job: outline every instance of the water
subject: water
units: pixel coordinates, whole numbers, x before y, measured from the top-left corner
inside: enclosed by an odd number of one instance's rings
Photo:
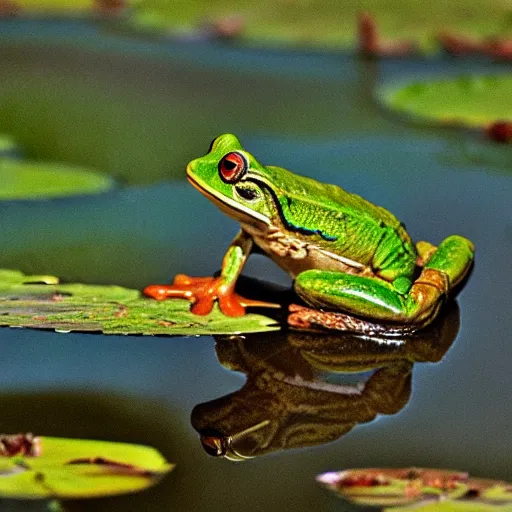
[[[389,209],[405,222],[412,237],[437,242],[451,233],[461,233],[477,246],[476,266],[459,299],[460,329],[441,364],[417,363],[413,368],[410,398],[397,413],[357,426],[339,440],[314,447],[273,452],[239,464],[206,457],[190,419],[194,407],[239,390],[245,377],[218,364],[213,338],[109,337],[7,329],[0,330],[3,370],[0,374],[1,431],[31,431],[52,435],[96,438],[152,444],[178,466],[158,487],[135,496],[69,504],[70,510],[292,510],[353,510],[317,486],[313,476],[325,470],[370,466],[426,466],[462,469],[483,476],[512,479],[509,405],[510,369],[512,217],[509,206],[512,195],[510,148],[495,148],[471,133],[426,126],[412,126],[378,108],[372,99],[375,84],[400,82],[427,72],[444,75],[473,69],[507,71],[509,67],[469,61],[394,61],[364,64],[346,55],[238,49],[220,45],[134,39],[85,22],[13,21],[1,24],[0,130],[12,132],[31,157],[66,161],[105,170],[118,177],[120,188],[102,196],[31,202],[0,202],[0,266],[36,273],[54,273],[66,279],[140,287],[148,283],[168,280],[179,271],[204,276],[216,271],[237,226],[181,179],[186,162],[204,153],[213,137],[228,130],[239,135],[245,147],[263,161],[341,185]],[[334,386],[344,385],[336,373],[312,369],[288,353],[290,341],[270,338],[246,343],[252,358],[269,353],[269,375],[308,375]],[[246,273],[287,285],[289,278],[262,257],[251,258]]]

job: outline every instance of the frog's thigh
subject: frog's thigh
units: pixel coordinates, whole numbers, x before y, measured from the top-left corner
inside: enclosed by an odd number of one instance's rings
[[[437,270],[425,271],[425,280],[421,282],[416,282],[407,294],[399,294],[392,284],[378,278],[360,276],[329,271],[309,270],[298,275],[295,282],[295,290],[304,301],[315,307],[323,307],[340,310],[360,316],[376,319],[409,323],[421,321],[435,314],[440,304],[440,300],[446,291],[442,276],[440,286],[437,282]],[[432,283],[426,274],[435,273]]]

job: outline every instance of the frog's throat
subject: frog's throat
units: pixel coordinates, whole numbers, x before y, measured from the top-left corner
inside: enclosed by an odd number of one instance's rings
[[[251,219],[256,220],[268,226],[271,225],[270,219],[263,215],[224,195],[220,198],[215,190],[200,179],[193,177],[187,172],[187,178],[191,185],[212,201],[212,202],[229,216],[236,216],[236,212],[242,214],[243,216],[247,216]]]

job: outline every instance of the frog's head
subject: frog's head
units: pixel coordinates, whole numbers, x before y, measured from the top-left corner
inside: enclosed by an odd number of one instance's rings
[[[191,184],[217,205],[223,211],[230,216],[241,222],[270,224],[271,210],[268,196],[255,177],[265,172],[265,167],[258,163],[252,155],[243,149],[239,141],[234,135],[225,134],[214,139],[207,154],[190,162],[187,167],[187,176]]]

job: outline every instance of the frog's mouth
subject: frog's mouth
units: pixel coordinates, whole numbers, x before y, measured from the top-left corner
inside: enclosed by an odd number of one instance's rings
[[[253,224],[257,221],[266,225],[270,225],[271,223],[269,219],[263,215],[250,209],[243,205],[224,195],[219,197],[215,190],[198,178],[191,176],[187,168],[187,178],[191,185],[213,202],[217,207],[227,215],[238,221]]]

